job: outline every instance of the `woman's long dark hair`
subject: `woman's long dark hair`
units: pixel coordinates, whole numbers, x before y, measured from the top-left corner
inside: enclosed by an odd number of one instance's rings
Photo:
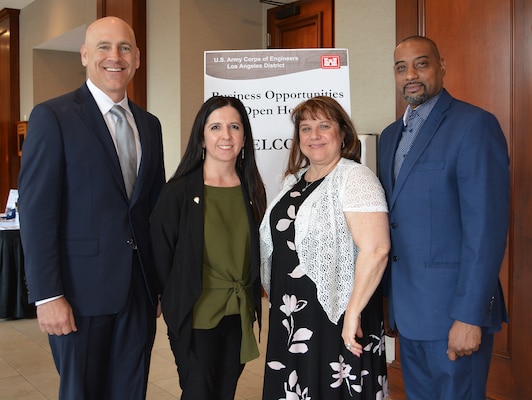
[[[299,129],[301,120],[306,119],[316,119],[321,115],[339,124],[340,131],[344,134],[344,138],[341,153],[341,157],[353,160],[360,163],[360,152],[361,146],[354,126],[351,119],[346,112],[338,102],[332,98],[327,96],[316,96],[296,106],[291,114],[291,118],[294,125],[293,139],[287,168],[285,172],[285,176],[296,173],[302,168],[308,166],[310,163],[307,157],[300,151],[300,144]]]
[[[244,129],[244,158],[237,156],[236,167],[242,180],[242,183],[252,203],[252,207],[255,218],[260,222],[264,214],[266,207],[266,193],[262,179],[257,168],[254,147],[254,141],[250,122],[245,108],[241,101],[235,97],[215,96],[207,100],[201,107],[197,114],[191,130],[188,144],[184,154],[175,174],[170,180],[174,180],[185,175],[198,168],[203,164],[203,157],[204,129],[208,118],[213,111],[226,106],[231,106],[239,113]]]

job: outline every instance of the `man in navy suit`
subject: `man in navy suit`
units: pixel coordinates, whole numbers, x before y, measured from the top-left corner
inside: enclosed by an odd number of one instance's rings
[[[60,376],[60,399],[132,400],[145,398],[151,351],[155,335],[158,294],[154,291],[152,251],[149,236],[149,216],[165,180],[163,162],[161,125],[158,119],[128,100],[126,89],[140,63],[140,54],[133,31],[127,23],[115,17],[105,17],[89,25],[81,52],[81,60],[87,71],[87,82],[75,91],[37,105],[31,113],[23,153],[19,184],[20,223],[30,301],[36,302],[38,321],[42,331],[48,333],[54,360]],[[117,103],[125,110],[132,146],[132,172],[134,185],[129,193],[126,189],[117,152],[118,119],[110,110]]]
[[[409,400],[485,400],[487,379],[493,345],[493,335],[508,317],[498,276],[505,251],[509,217],[509,165],[506,140],[498,122],[493,115],[479,108],[452,98],[442,85],[446,67],[434,42],[427,38],[416,36],[403,40],[394,51],[394,64],[396,86],[408,103],[405,115],[383,131],[379,145],[379,173],[388,201],[392,247],[385,283],[389,285],[389,324],[399,332],[401,362],[405,391]]]

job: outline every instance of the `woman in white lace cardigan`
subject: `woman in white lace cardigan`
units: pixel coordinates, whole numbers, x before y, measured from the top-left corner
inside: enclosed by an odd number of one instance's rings
[[[352,122],[339,103],[332,98],[319,96],[300,104],[292,112],[294,127],[293,145],[282,189],[269,206],[261,225],[261,278],[271,304],[263,395],[263,400],[294,399],[385,399],[387,387],[381,293],[379,286],[387,262],[390,245],[386,200],[381,185],[372,171],[359,163],[360,145]]]

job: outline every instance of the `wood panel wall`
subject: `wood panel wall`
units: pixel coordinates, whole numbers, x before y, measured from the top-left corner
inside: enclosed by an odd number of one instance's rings
[[[20,10],[4,8],[0,12],[0,213],[4,211],[9,189],[18,187],[17,183],[20,166],[20,159],[18,151],[17,123],[20,117],[20,90],[19,67],[19,18]]]
[[[454,72],[450,72],[449,64],[445,83],[453,95],[494,112],[502,126],[508,141],[510,158],[511,190],[510,228],[508,238],[507,252],[501,274],[502,281],[511,321],[496,338],[488,385],[488,395],[490,399],[511,400],[532,399],[532,382],[528,368],[532,363],[532,291],[530,287],[532,280],[532,186],[530,182],[532,175],[532,81],[532,2],[528,0],[511,0],[507,2],[492,0],[468,0],[468,2],[432,0],[396,0],[396,37],[398,42],[407,36],[419,34],[431,37],[447,54],[455,57]],[[397,117],[403,114],[406,104],[398,93],[397,102]],[[391,368],[400,368],[399,363],[395,363]],[[471,86],[471,81],[478,82],[476,86]],[[464,31],[474,34],[463,35]],[[392,386],[400,382],[393,381]]]

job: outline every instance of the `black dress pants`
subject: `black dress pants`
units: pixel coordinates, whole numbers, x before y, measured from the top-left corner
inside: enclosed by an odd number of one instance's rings
[[[241,328],[241,320],[239,315],[225,316],[214,329],[192,329],[190,349],[184,347],[170,330],[168,334],[171,347],[175,357],[182,391],[181,400],[234,400],[237,383],[245,364],[240,364],[240,353],[242,333]]]
[[[137,257],[135,256],[129,296],[124,309],[117,314],[87,317],[74,315],[78,331],[62,336],[49,335],[49,340],[56,367],[60,375],[59,400],[145,400],[151,353],[156,331],[156,308],[150,301]]]

